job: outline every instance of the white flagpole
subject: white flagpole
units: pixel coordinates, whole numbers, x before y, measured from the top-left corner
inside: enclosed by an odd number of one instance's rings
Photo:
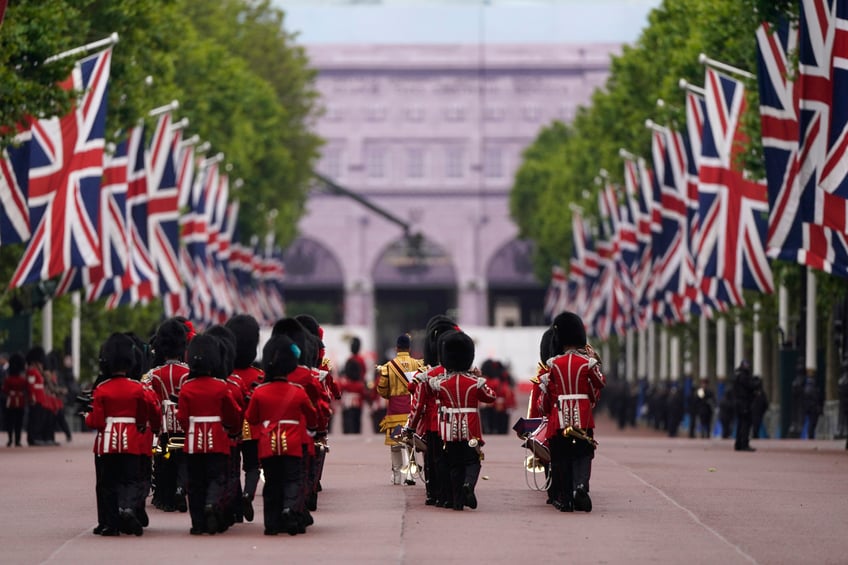
[[[694,85],[690,83],[685,79],[681,78],[678,82],[679,88],[699,95],[703,97],[706,93],[705,89],[701,87]]]
[[[709,377],[708,372],[708,353],[709,349],[708,342],[708,321],[706,317],[703,313],[699,318],[699,378]]]
[[[737,320],[734,325],[734,368],[739,366],[744,358],[744,326],[741,321]]]
[[[789,295],[787,287],[783,284],[780,284],[778,288],[778,312],[779,328],[781,332],[781,341],[780,346],[783,347],[784,343],[788,342],[790,333],[789,322]]]
[[[647,330],[647,371],[649,382],[656,383],[658,379],[658,375],[656,369],[656,363],[655,346],[656,342],[655,335],[655,325],[653,322],[649,322]]]
[[[763,351],[762,332],[759,327],[761,304],[759,300],[754,305],[754,317],[753,340],[753,352],[752,367],[753,375],[763,377]]]
[[[681,345],[679,336],[675,335],[673,336],[669,336],[669,379],[674,382],[679,382],[680,378],[680,367]]]
[[[118,32],[114,32],[108,37],[58,54],[48,57],[44,62],[45,64],[91,51],[116,44],[119,40]]]
[[[74,379],[80,381],[80,354],[81,332],[81,295],[79,290],[71,292],[72,312],[71,335],[71,348],[72,368]]]
[[[635,330],[632,328],[628,328],[626,335],[626,380],[629,384],[635,382],[636,378],[636,368],[634,364],[635,358]]]
[[[716,371],[718,380],[723,382],[726,378],[727,360],[727,331],[725,318],[721,317],[716,320],[717,344]]]
[[[179,107],[179,101],[173,100],[167,104],[153,109],[148,112],[148,116],[154,117],[173,111],[177,110]]]
[[[812,269],[807,269],[806,324],[805,363],[805,368],[808,375],[815,374],[817,368],[816,349],[817,340],[816,321],[816,298],[817,292],[816,283],[816,279]]]
[[[663,383],[670,378],[669,371],[669,335],[666,327],[662,326],[660,329],[660,378]]]
[[[48,353],[53,349],[53,297],[48,297],[42,309],[42,346],[45,352]]]
[[[709,58],[705,53],[700,53],[698,59],[699,63],[713,68],[722,71],[733,74],[748,79],[754,79],[756,76],[749,72],[719,61]]]
[[[648,332],[644,329],[640,329],[638,332],[637,355],[637,372],[636,379],[639,380],[647,376],[647,340]]]

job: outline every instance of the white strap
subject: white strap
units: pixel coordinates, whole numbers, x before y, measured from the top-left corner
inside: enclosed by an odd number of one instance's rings
[[[477,413],[477,408],[469,408],[471,407],[463,408],[452,408],[444,407],[443,409],[445,413],[450,414],[473,413]]]
[[[587,394],[567,394],[563,395],[559,395],[558,398],[560,400],[573,400],[588,399],[589,398]]]
[[[189,416],[189,422],[193,424],[194,423],[202,423],[221,422],[221,416]]]
[[[133,417],[113,417],[109,416],[111,417],[106,417],[106,424],[108,425],[118,423],[130,423],[134,424],[137,420]]]
[[[301,421],[297,420],[283,419],[285,420],[280,420],[276,423],[279,424],[284,424],[299,425]],[[263,421],[263,426],[267,426],[271,424],[270,420],[267,420]]]

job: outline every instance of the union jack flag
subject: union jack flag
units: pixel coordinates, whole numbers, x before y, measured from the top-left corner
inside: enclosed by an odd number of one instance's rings
[[[0,245],[15,243],[22,243],[30,238],[30,227],[28,202],[28,178],[31,131],[26,129],[15,136],[13,145],[6,148],[0,153]]]
[[[545,297],[543,311],[546,319],[551,320],[560,312],[564,310],[567,305],[567,280],[565,270],[559,265],[552,266],[551,279]]]
[[[738,156],[745,142],[739,123],[745,109],[744,87],[740,82],[711,69],[707,69],[705,84],[706,119],[704,125],[699,176],[700,183],[699,206],[701,217],[698,257],[698,269],[710,283],[721,283],[704,289],[706,295],[739,305],[744,304],[742,289],[747,288],[769,293],[773,291],[772,274],[763,246],[766,233],[768,205],[765,185],[749,181],[736,169]]]
[[[799,208],[801,189],[798,176],[799,170],[798,148],[799,142],[798,102],[796,83],[790,75],[791,64],[790,55],[797,47],[798,31],[785,24],[774,30],[765,23],[758,28],[756,35],[758,44],[758,82],[760,98],[760,116],[770,211],[767,246],[769,256],[795,262],[803,246]]]
[[[648,306],[653,267],[652,238],[651,224],[653,213],[652,176],[643,159],[625,159],[625,190],[635,226],[637,246],[637,255],[631,268],[631,278],[633,282],[633,310],[634,322],[638,328],[645,329],[650,318]]]
[[[61,84],[64,89],[82,91],[82,97],[69,114],[61,118],[36,120],[32,126],[28,198],[32,236],[19,266],[11,279],[10,287],[18,287],[27,283],[49,279],[75,267],[97,265],[100,260],[99,238],[96,231],[99,208],[99,195],[103,164],[106,99],[111,58],[111,48],[78,61],[69,78]]]
[[[128,262],[129,252],[126,216],[128,147],[128,141],[125,140],[118,144],[113,153],[105,156],[103,179],[100,195],[99,232],[101,236],[101,261],[99,265],[72,269],[64,274],[57,287],[55,294],[59,296],[74,290],[85,289],[86,299],[90,302],[115,293],[120,290],[120,279]]]
[[[848,3],[844,0],[802,0],[799,30],[799,78],[796,86],[798,90],[799,154],[800,213],[802,224],[802,244],[798,255],[799,262],[815,268],[848,277],[848,199],[845,156],[848,145],[848,113],[843,102],[848,94],[848,72],[845,68],[848,57]]]
[[[170,111],[159,117],[150,145],[147,162],[148,197],[147,202],[148,225],[147,229],[149,254],[158,273],[158,287],[161,292],[177,292],[182,286],[179,262],[179,228],[178,189],[174,157],[173,136]]]
[[[568,288],[568,294],[567,303],[573,306],[575,312],[585,319],[587,312],[590,294],[599,274],[599,258],[594,249],[594,244],[589,227],[578,210],[574,210],[572,214],[573,238],[572,255],[569,263]]]

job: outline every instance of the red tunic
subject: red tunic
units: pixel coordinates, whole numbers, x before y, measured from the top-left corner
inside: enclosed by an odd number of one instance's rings
[[[473,438],[482,439],[482,432],[478,410],[479,402],[490,403],[495,402],[496,394],[486,383],[484,378],[477,378],[466,373],[449,373],[442,379],[434,378],[430,380],[430,386],[437,394],[441,405],[439,423],[439,429],[440,437],[445,441],[465,441]]]
[[[595,359],[571,349],[564,354],[549,360],[550,371],[543,383],[547,381],[543,402],[543,408],[548,417],[549,424],[547,434],[548,439],[569,426],[584,429],[594,429],[592,409],[599,398],[601,389],[605,386],[605,379]]]
[[[113,377],[102,382],[94,388],[92,395],[92,410],[85,418],[86,426],[97,430],[93,451],[97,455],[114,454],[150,454],[151,443],[144,447],[144,438],[140,428],[146,427],[148,420],[148,409],[142,384],[138,381],[124,377]]]
[[[409,423],[409,427],[413,428],[418,435],[423,436],[426,432],[439,432],[439,401],[437,395],[429,385],[429,379],[443,376],[446,372],[442,366],[437,366],[425,371],[420,372],[414,376],[409,386],[410,391],[413,395]]]
[[[6,398],[6,408],[15,409],[25,408],[27,401],[27,394],[28,386],[27,379],[22,375],[9,375],[3,382],[2,391]]]
[[[153,444],[154,435],[158,435],[161,431],[162,423],[162,414],[160,402],[156,392],[151,388],[150,383],[142,384],[147,412],[146,425],[141,434],[141,443],[139,449],[141,453],[150,456]]]
[[[172,360],[150,371],[150,386],[159,399],[164,422],[164,431],[170,434],[181,434],[183,431],[176,418],[176,406],[171,399],[171,395],[178,395],[181,385],[188,376],[189,368],[186,364]]]
[[[207,376],[199,376],[185,381],[180,390],[177,415],[181,426],[186,432],[186,452],[190,454],[201,453],[214,453],[229,454],[230,450],[228,431],[238,429],[241,423],[241,411],[231,392],[230,385],[225,381]]]
[[[31,404],[37,404],[47,407],[47,398],[45,388],[44,378],[40,370],[34,367],[29,367],[26,372],[26,376],[28,385],[28,389],[29,399]]]
[[[257,367],[251,365],[247,367],[234,369],[232,376],[237,376],[240,380],[242,388],[242,396],[245,402],[249,401],[253,392],[258,385],[261,384],[264,378],[264,371]],[[257,439],[261,429],[257,426],[251,426],[245,421],[242,428],[242,440]]]
[[[531,379],[532,387],[528,403],[528,407],[527,418],[540,418],[545,415],[542,406],[542,390],[540,386],[542,377],[548,374],[549,370],[548,366],[540,362],[537,368],[537,375]]]
[[[317,424],[317,411],[301,386],[284,381],[271,381],[258,386],[251,398],[245,416],[247,422],[261,430],[258,436],[258,453],[260,459],[283,455],[302,457],[302,444],[312,441],[307,433],[307,429],[314,429]]]

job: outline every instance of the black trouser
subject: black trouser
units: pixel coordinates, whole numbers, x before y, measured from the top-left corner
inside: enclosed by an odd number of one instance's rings
[[[225,503],[227,523],[241,522],[243,518],[241,472],[240,449],[239,445],[232,445],[230,451],[230,456],[228,462],[228,471],[227,486],[225,496]]]
[[[164,451],[155,455],[154,460],[155,484],[155,498],[158,504],[164,509],[169,510],[173,510],[175,506],[175,495],[177,487],[178,461],[179,458],[176,452],[167,453],[167,446],[170,436],[167,434],[162,434],[159,440],[159,444]]]
[[[283,455],[265,458],[261,461],[265,476],[265,483],[263,489],[263,500],[264,522],[265,529],[271,531],[281,531],[281,516],[284,509],[288,509],[296,514],[301,512],[303,507],[302,488],[303,479],[302,475],[304,467],[300,457]]]
[[[744,449],[749,447],[749,443],[751,426],[751,412],[747,411],[737,410],[737,422],[735,444],[735,450]]]
[[[227,466],[228,455],[219,453],[187,454],[189,512],[191,517],[192,529],[206,531],[206,522],[204,510],[207,505],[211,505],[217,515],[221,516],[221,501],[226,488]]]
[[[150,492],[152,484],[152,455],[138,455],[139,470],[138,479],[135,490],[135,504],[130,507],[139,512],[144,511],[147,496]]]
[[[13,441],[15,445],[20,445],[24,414],[24,408],[5,408],[5,423],[8,434],[8,445],[12,445]]]
[[[361,434],[361,426],[362,408],[344,408],[342,414],[342,418],[343,434]]]
[[[466,502],[463,486],[467,484],[473,490],[476,485],[481,469],[480,455],[476,449],[468,445],[468,441],[452,441],[445,444],[445,457],[449,471],[450,490],[454,507],[463,507]]]
[[[244,473],[244,479],[243,494],[252,500],[255,495],[260,476],[259,460],[258,455],[258,440],[253,439],[249,440],[243,440],[240,447],[242,459],[242,469]]]
[[[550,488],[560,503],[573,503],[573,492],[576,487],[583,486],[588,492],[591,469],[591,461],[594,455],[594,448],[588,441],[563,436],[560,429],[556,435],[549,439],[549,445],[551,457],[551,483]]]
[[[66,418],[64,406],[55,414],[55,423],[59,430],[65,434],[67,440],[70,441],[72,437],[71,431],[68,422]]]
[[[95,455],[96,491],[98,522],[100,526],[119,529],[119,508],[136,509],[140,466],[139,455],[122,454]]]
[[[49,412],[41,404],[32,404],[29,408],[27,418],[27,440],[29,445],[35,445],[37,441],[40,443],[46,441],[45,426]]]

